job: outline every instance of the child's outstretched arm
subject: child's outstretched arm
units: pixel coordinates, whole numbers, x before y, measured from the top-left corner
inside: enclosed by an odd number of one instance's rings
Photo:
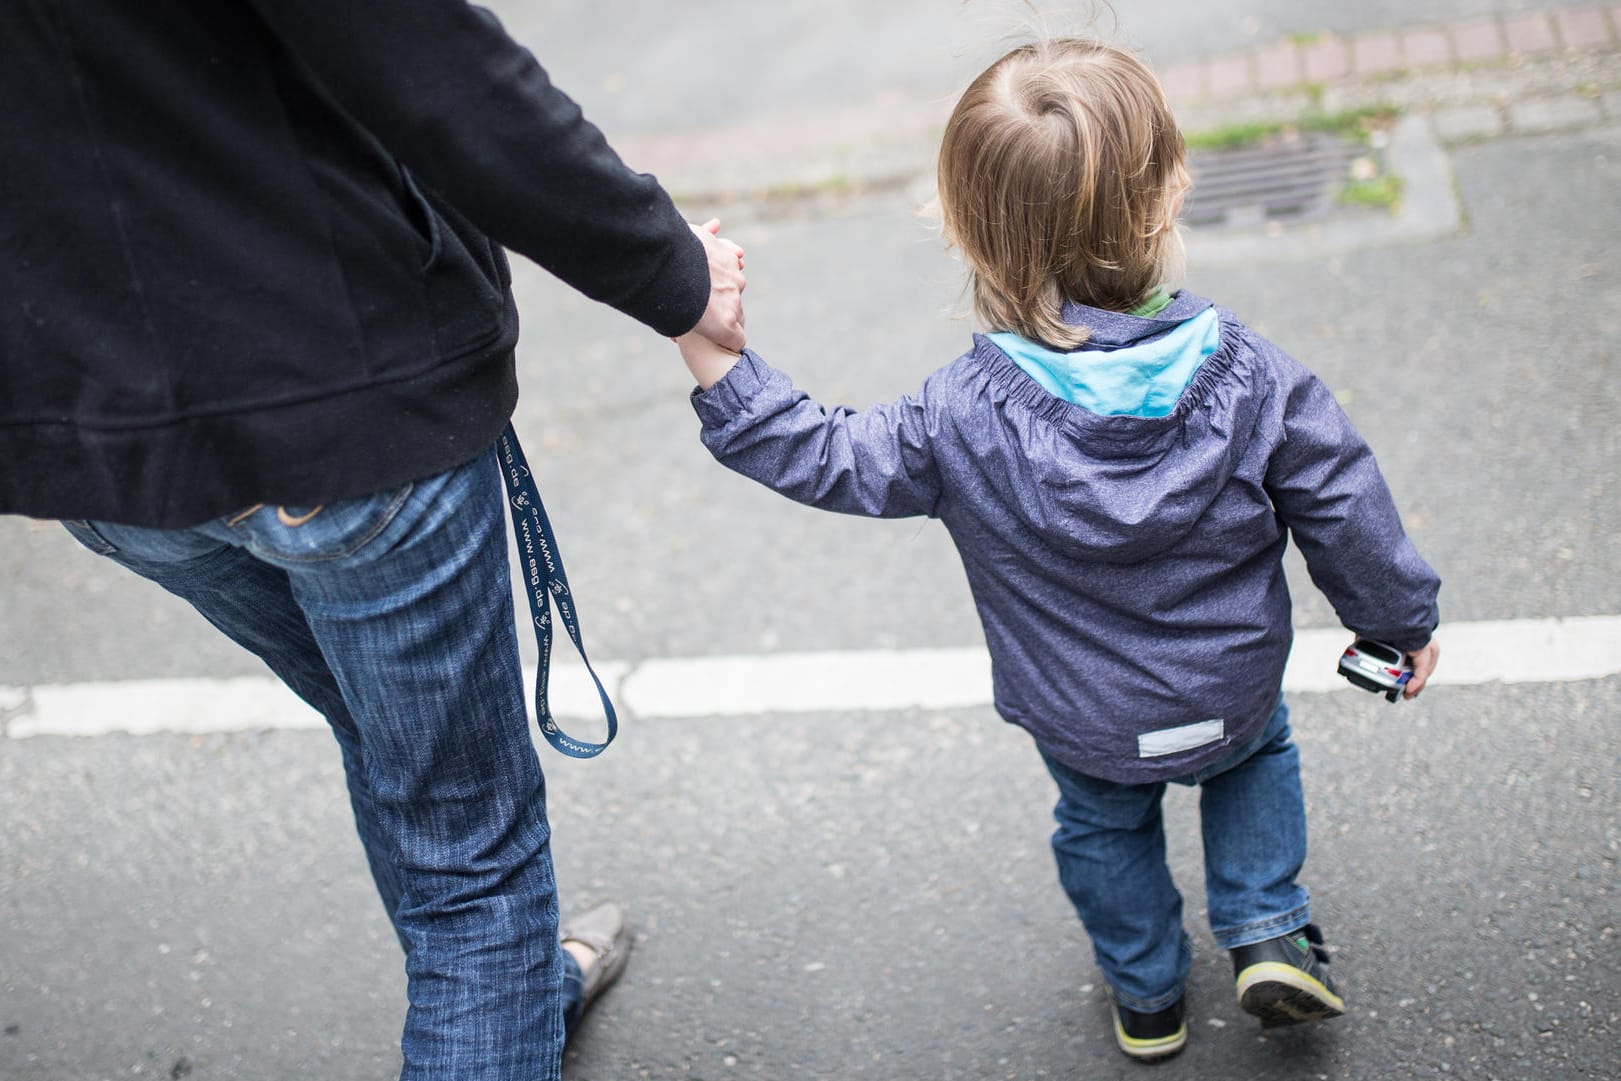
[[[1286,402],[1284,437],[1269,465],[1264,486],[1301,550],[1314,583],[1325,593],[1343,623],[1355,633],[1390,643],[1410,655],[1415,670],[1405,696],[1417,695],[1435,667],[1439,650],[1430,638],[1438,622],[1438,575],[1419,555],[1404,530],[1392,496],[1370,450],[1324,383],[1302,368]]]
[[[942,493],[931,448],[927,382],[921,395],[855,412],[845,407],[826,409],[795,389],[786,375],[772,369],[749,348],[739,355],[690,337],[678,340],[689,367],[702,388],[693,394],[694,408],[703,423],[702,440],[721,463],[801,503],[829,510],[878,517],[933,515]]]
[[[704,427],[702,440],[720,462],[800,502],[831,510],[882,517],[932,514],[940,498],[921,397],[857,412],[843,408],[828,411],[793,388],[787,377],[771,369],[749,349],[738,353],[703,336],[701,327],[674,340],[698,388],[692,400]],[[739,270],[743,264],[743,249],[718,235],[718,219],[700,226],[735,254]]]

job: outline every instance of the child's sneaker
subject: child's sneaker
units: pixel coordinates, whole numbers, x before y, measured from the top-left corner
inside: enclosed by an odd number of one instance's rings
[[[1259,1018],[1266,1028],[1337,1017],[1344,1013],[1345,1005],[1323,967],[1329,961],[1321,933],[1314,924],[1276,938],[1231,950],[1239,1004],[1243,1010]]]
[[[1124,1053],[1140,1060],[1150,1060],[1168,1057],[1181,1051],[1187,1042],[1187,1031],[1184,1018],[1184,1002],[1181,998],[1166,1008],[1150,1013],[1139,1012],[1120,1005],[1115,1000],[1111,989],[1106,986],[1118,1045]]]

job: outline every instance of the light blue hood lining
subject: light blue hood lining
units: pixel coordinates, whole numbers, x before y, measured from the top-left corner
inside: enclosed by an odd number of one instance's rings
[[[1108,350],[1079,350],[1062,354],[1006,331],[986,336],[1026,373],[1052,395],[1102,416],[1167,417],[1203,362],[1216,351],[1220,342],[1220,324],[1215,308],[1207,308],[1155,340]]]

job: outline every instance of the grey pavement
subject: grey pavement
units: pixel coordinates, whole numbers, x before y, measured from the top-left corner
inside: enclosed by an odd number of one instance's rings
[[[1439,688],[1397,707],[1349,689],[1293,698],[1314,832],[1307,878],[1353,1012],[1312,1030],[1263,1034],[1234,1006],[1226,963],[1203,929],[1195,805],[1186,791],[1168,796],[1173,856],[1196,945],[1189,1051],[1158,1068],[1128,1063],[1112,1045],[1099,979],[1049,863],[1049,785],[1026,738],[984,709],[637,722],[601,760],[568,763],[543,747],[565,911],[613,898],[631,909],[638,941],[626,978],[600,1002],[565,1064],[570,1081],[631,1078],[1186,1079],[1611,1079],[1621,1023],[1621,957],[1616,938],[1621,677],[1577,683]],[[1457,225],[1423,238],[1319,252],[1286,243],[1242,262],[1195,263],[1187,285],[1234,308],[1327,378],[1379,455],[1418,544],[1444,576],[1443,618],[1452,621],[1621,613],[1621,396],[1614,387],[1621,326],[1621,131],[1614,50],[1506,58],[1500,63],[1337,83],[1325,94],[1403,96],[1444,157]],[[369,887],[330,738],[311,731],[193,736],[0,739],[0,1080],[67,1081],[137,1077],[381,1081],[394,1075],[404,994],[397,947]],[[954,554],[936,525],[837,518],[789,505],[714,466],[697,442],[684,372],[668,344],[520,266],[524,395],[517,419],[568,557],[592,656],[620,658],[976,644],[980,636]],[[917,213],[927,166],[905,150],[885,181],[686,204],[694,218],[719,210],[749,253],[751,343],[820,398],[859,406],[907,392],[966,345],[959,270]],[[790,4],[741,24],[728,6],[507,5],[500,8],[568,86],[646,148],[677,123],[657,111],[687,103],[692,128],[729,139],[731,113],[700,107],[716,85],[681,61],[680,45],[711,40],[720,58],[753,65],[755,120],[792,108],[844,118],[954,88],[925,58],[968,32],[974,6],[890,4],[882,22],[905,43],[857,66],[849,58],[869,6]],[[0,519],[0,685],[262,672],[180,606],[78,550],[52,527]],[[1128,20],[1168,64],[1321,29],[1348,34],[1550,9],[1459,2],[1429,5],[1250,5],[1257,30],[1194,5],[1133,5]],[[1287,91],[1192,105],[1213,121],[1288,108]],[[1298,625],[1332,626],[1333,615],[1294,566]],[[801,48],[770,65],[746,44],[792,37]]]
[[[567,1063],[574,1081],[638,1078],[1110,1079],[1145,1076],[1114,1049],[1088,948],[1050,869],[1045,774],[1021,735],[979,710],[960,713],[736,719],[638,729],[592,766],[549,771],[559,879],[574,907],[607,897],[631,902],[639,935],[625,979],[599,1002]],[[1173,868],[1186,888],[1196,945],[1189,1051],[1152,1072],[1173,1079],[1611,1078],[1617,1032],[1613,730],[1621,680],[1590,685],[1452,690],[1411,709],[1352,694],[1304,696],[1295,705],[1315,834],[1308,878],[1354,1012],[1314,1030],[1263,1034],[1233,1004],[1228,965],[1203,932],[1193,798],[1179,789],[1167,797]],[[392,1076],[403,997],[396,948],[359,863],[332,750],[317,735],[285,733],[234,737],[109,737],[73,747],[28,740],[0,756],[0,806],[10,827],[4,1022],[0,1074],[12,1081],[133,1076],[378,1081]]]

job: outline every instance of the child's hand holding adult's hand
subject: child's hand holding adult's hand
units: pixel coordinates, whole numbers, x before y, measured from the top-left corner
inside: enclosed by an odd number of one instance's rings
[[[712,285],[710,307],[695,329],[675,339],[689,370],[702,389],[707,390],[735,365],[745,344],[742,300],[744,255],[740,246],[718,235],[720,224],[719,219],[712,219],[700,226],[690,226],[703,242],[709,257]]]
[[[1412,674],[1402,696],[1407,699],[1414,698],[1421,692],[1435,668],[1439,657],[1439,645],[1432,639],[1425,647],[1408,655],[1412,666]]]
[[[704,245],[708,261],[711,283],[709,302],[699,322],[692,332],[701,335],[730,349],[741,350],[746,344],[742,295],[746,282],[743,272],[743,250],[734,242],[718,236],[720,221],[712,218],[703,226],[688,224]]]

